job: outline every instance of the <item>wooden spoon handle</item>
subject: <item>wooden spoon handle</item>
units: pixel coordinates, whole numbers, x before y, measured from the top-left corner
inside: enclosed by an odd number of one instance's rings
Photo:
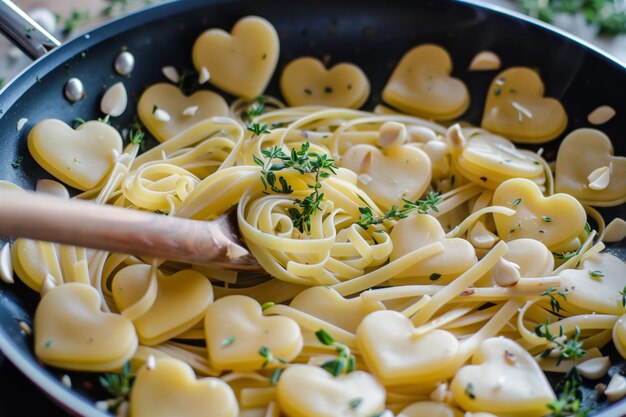
[[[133,254],[217,267],[242,270],[254,270],[260,268],[254,258],[238,243],[236,228],[226,215],[215,221],[203,221],[184,219],[106,205],[100,205],[76,199],[69,200],[30,192],[1,192],[0,197],[0,236],[15,236],[105,250],[113,252]]]

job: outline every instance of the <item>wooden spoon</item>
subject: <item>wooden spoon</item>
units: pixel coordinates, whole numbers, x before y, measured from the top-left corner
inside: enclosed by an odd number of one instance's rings
[[[231,214],[226,214],[213,221],[203,221],[180,218],[98,204],[75,199],[70,200],[31,192],[0,192],[0,236],[13,236],[54,242],[121,253],[133,254],[234,270],[260,270],[259,264],[241,243],[235,217]]]

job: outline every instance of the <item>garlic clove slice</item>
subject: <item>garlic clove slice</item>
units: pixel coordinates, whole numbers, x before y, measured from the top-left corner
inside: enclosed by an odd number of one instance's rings
[[[0,280],[8,284],[12,284],[14,283],[12,263],[10,251],[10,246],[8,242],[0,250]]]
[[[195,105],[197,106],[190,106],[184,109],[182,113],[183,116],[189,117],[193,117],[198,112],[199,106]]]
[[[100,110],[105,114],[115,117],[120,116],[126,109],[128,101],[126,90],[123,83],[119,82],[112,86],[107,90],[102,98],[100,105]]]
[[[210,77],[210,74],[207,68],[206,67],[202,67],[199,73],[198,79],[198,83],[201,85],[209,81]]]
[[[162,68],[162,72],[165,77],[170,81],[176,84],[180,81],[180,76],[176,68],[172,66],[166,66]]]
[[[616,372],[611,379],[609,383],[604,392],[608,399],[610,403],[616,402],[626,396],[626,378],[622,376],[619,372]]]
[[[594,380],[599,379],[606,375],[611,365],[609,357],[602,357],[598,358],[590,359],[581,363],[576,366],[579,372],[583,377]]]
[[[497,70],[501,68],[501,61],[498,55],[491,51],[481,51],[473,58],[469,66],[469,71],[484,71]]]
[[[154,117],[158,120],[164,122],[168,122],[172,119],[171,118],[170,114],[164,110],[159,108],[156,108],[153,113]]]
[[[28,119],[26,118],[20,118],[17,123],[16,126],[16,128],[18,132],[22,130],[22,129],[28,121]]]
[[[623,240],[626,236],[626,221],[620,218],[614,218],[606,227],[605,232],[602,240],[605,242],[617,242]]]
[[[589,188],[595,190],[601,190],[606,189],[609,184],[610,178],[610,169],[607,165],[596,169],[588,175],[587,179],[589,184]]]
[[[604,105],[596,108],[589,114],[587,118],[589,123],[595,125],[600,125],[606,123],[614,117],[616,113],[615,109],[608,105]]]

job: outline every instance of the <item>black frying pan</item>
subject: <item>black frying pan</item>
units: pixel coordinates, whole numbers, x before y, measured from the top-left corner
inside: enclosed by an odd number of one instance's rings
[[[331,0],[297,1],[219,0],[185,0],[156,6],[105,25],[54,50],[36,62],[0,92],[0,177],[31,189],[39,178],[50,177],[30,158],[26,145],[27,132],[38,121],[52,116],[69,122],[77,116],[87,120],[99,117],[99,101],[104,89],[121,80],[135,101],[147,85],[162,81],[161,67],[174,64],[181,72],[192,69],[191,48],[196,37],[207,28],[218,27],[229,30],[239,18],[252,14],[263,16],[274,24],[280,36],[281,52],[278,68],[267,92],[278,96],[277,80],[283,66],[295,57],[310,55],[322,58],[328,53],[331,65],[345,60],[358,64],[370,78],[373,93],[364,108],[371,108],[380,101],[380,93],[394,66],[405,51],[418,44],[430,41],[445,46],[454,60],[454,75],[465,81],[471,92],[471,106],[462,119],[479,125],[488,86],[495,72],[467,72],[468,64],[476,53],[485,49],[494,51],[501,57],[504,67],[519,65],[539,68],[548,95],[560,99],[570,117],[567,132],[587,125],[586,116],[599,105],[609,105],[617,110],[617,117],[600,128],[614,140],[615,155],[626,155],[626,142],[622,138],[626,128],[623,94],[626,88],[626,69],[623,64],[571,36],[522,16],[488,6],[450,0],[362,0],[355,2]],[[89,416],[106,416],[94,408],[94,401],[105,397],[96,389],[86,391],[80,381],[95,380],[95,375],[70,373],[76,390],[67,390],[58,380],[64,372],[40,366],[32,352],[32,340],[20,331],[18,320],[31,322],[39,296],[20,283],[0,286],[0,350],[40,388],[74,414]],[[135,55],[136,65],[130,79],[116,75],[112,62],[124,46]],[[75,104],[70,103],[63,97],[63,86],[70,77],[77,77],[85,84],[87,98]],[[605,401],[596,404],[606,417],[626,415],[626,400],[609,407]],[[124,116],[113,120],[113,125],[122,129],[132,121],[132,111],[127,111]],[[613,363],[621,370],[626,368],[626,362],[609,348]],[[604,211],[608,221],[616,215],[626,216],[625,207]],[[545,146],[548,159],[554,158],[559,140]],[[28,118],[26,126],[18,133],[15,126],[20,118]],[[20,156],[25,159],[16,169],[11,164]],[[612,250],[626,259],[619,244]]]

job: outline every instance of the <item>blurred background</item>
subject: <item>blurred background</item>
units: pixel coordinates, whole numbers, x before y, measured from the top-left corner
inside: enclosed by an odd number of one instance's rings
[[[552,24],[574,34],[606,51],[626,63],[626,0],[484,0],[484,2],[518,11]],[[86,32],[103,22],[157,3],[164,0],[13,0],[18,5],[61,41],[67,40]],[[32,416],[67,417],[67,415],[39,392],[0,354],[0,417],[28,417]],[[4,85],[29,64],[30,60],[4,38],[0,37],[0,86]]]
[[[483,2],[515,10],[553,24],[586,40],[626,62],[626,0],[483,0]],[[105,21],[160,2],[165,0],[12,0],[19,6],[30,14],[61,41],[74,37]],[[30,63],[29,59],[5,39],[0,39],[0,81],[6,83]]]

